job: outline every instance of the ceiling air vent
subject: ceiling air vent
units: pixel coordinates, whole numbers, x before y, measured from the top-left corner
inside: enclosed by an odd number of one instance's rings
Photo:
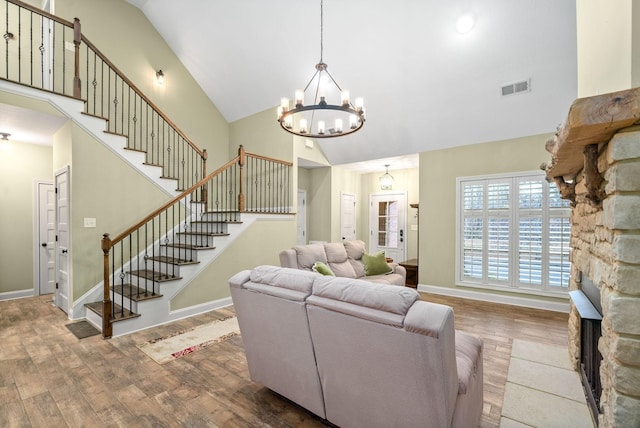
[[[505,96],[523,92],[530,92],[530,79],[504,85],[501,88],[501,92],[502,96]]]

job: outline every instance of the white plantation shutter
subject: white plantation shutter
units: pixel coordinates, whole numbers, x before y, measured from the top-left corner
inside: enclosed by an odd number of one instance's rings
[[[548,187],[549,207],[549,221],[548,225],[549,235],[549,264],[548,279],[549,287],[553,289],[562,289],[568,286],[571,267],[569,259],[570,246],[571,226],[569,218],[570,204],[568,200],[561,199],[560,195],[556,186],[550,183]]]
[[[487,281],[492,282],[509,281],[510,277],[510,254],[509,249],[511,192],[511,183],[507,181],[487,182],[487,224],[488,228],[487,235],[487,251],[486,255],[487,263]]]
[[[458,281],[465,285],[534,290],[538,292],[565,292],[568,287],[570,268],[569,256],[570,230],[568,201],[561,199],[555,185],[547,183],[542,174],[521,174],[523,175],[462,178],[458,179],[460,225],[458,231]]]

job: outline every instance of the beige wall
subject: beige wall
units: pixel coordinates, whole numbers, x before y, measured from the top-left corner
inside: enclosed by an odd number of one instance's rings
[[[552,134],[539,135],[428,152],[420,153],[420,214],[419,223],[420,235],[419,258],[419,284],[447,287],[455,287],[455,248],[456,226],[456,177],[540,170],[539,166],[550,159],[550,155],[545,151],[545,142]]]
[[[418,238],[418,230],[412,230],[412,226],[418,227],[418,219],[416,209],[410,208],[409,204],[416,203],[420,200],[419,189],[419,168],[414,168],[410,169],[393,170],[389,173],[394,177],[393,192],[407,192],[407,254],[406,259],[417,258]],[[358,238],[364,240],[369,248],[370,240],[370,195],[389,192],[380,190],[379,177],[385,172],[382,168],[380,172],[365,174],[362,175],[362,190],[360,200],[360,212],[358,232]]]
[[[309,223],[307,224],[308,240],[326,241],[330,243],[332,239],[331,234],[332,192],[331,167],[323,167],[310,169],[311,184],[311,188],[307,195],[307,210],[310,212],[309,217]]]
[[[48,146],[37,145],[16,141],[10,141],[0,152],[0,211],[0,255],[0,271],[2,275],[0,281],[0,294],[26,290],[34,290],[34,246],[39,245],[37,236],[34,236],[34,224],[37,220],[35,199],[36,195],[34,180],[47,180],[52,181],[52,148]]]
[[[636,0],[577,0],[576,5],[577,22],[578,94],[580,98],[632,88],[640,85],[640,3]]]
[[[180,309],[208,301],[213,301],[230,296],[228,279],[235,274],[243,270],[266,264],[279,266],[278,254],[283,249],[291,247],[291,242],[295,243],[295,222],[293,218],[285,220],[271,220],[257,221],[253,224],[241,235],[201,274],[195,279],[171,301],[171,310]]]
[[[70,165],[71,187],[71,222],[72,286],[70,303],[80,297],[103,279],[101,241],[103,233],[110,233],[112,238],[170,199],[167,195],[145,177],[125,163],[115,154],[75,124],[71,128],[72,144],[72,161]],[[83,228],[84,217],[96,218],[97,228]],[[99,165],[94,161],[100,159]]]
[[[246,151],[257,154],[291,162],[293,162],[292,136],[286,132],[282,131],[276,119],[276,114],[275,109],[269,109],[234,122],[229,125],[230,131],[229,148],[230,156],[232,157],[237,155],[238,146],[243,145]]]
[[[200,148],[207,149],[209,157],[208,164],[210,170],[228,161],[229,127],[223,117],[140,10],[123,0],[55,0],[55,15],[71,21],[76,17],[80,19],[83,34],[148,97]],[[155,84],[155,72],[161,68],[165,75],[165,85],[159,86]]]

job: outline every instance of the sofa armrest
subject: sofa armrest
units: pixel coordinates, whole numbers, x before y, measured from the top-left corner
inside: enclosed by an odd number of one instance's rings
[[[228,281],[230,287],[235,288],[243,288],[243,285],[250,280],[250,275],[251,271],[249,270],[244,270],[242,271],[237,273],[231,277]]]
[[[279,253],[279,258],[281,267],[291,268],[298,269],[298,264],[296,252],[294,249],[285,249]]]
[[[406,280],[406,269],[405,267],[398,264],[398,263],[393,262],[387,264],[393,269],[393,273],[396,273],[402,275]]]

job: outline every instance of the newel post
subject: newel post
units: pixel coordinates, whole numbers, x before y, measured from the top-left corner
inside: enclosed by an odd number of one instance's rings
[[[112,303],[110,299],[109,264],[109,255],[111,247],[111,240],[108,233],[104,233],[101,242],[101,246],[103,253],[103,274],[104,278],[103,297],[102,329],[102,334],[103,338],[110,338],[112,335],[112,325],[111,321],[112,311]]]
[[[205,213],[208,209],[208,194],[207,185],[205,182],[201,188],[201,201],[203,204]],[[206,149],[203,149],[202,162],[202,168],[203,172],[202,174],[202,178],[205,178],[207,176],[206,169],[206,163],[208,156]]]
[[[81,91],[80,68],[80,55],[81,33],[81,27],[79,18],[74,18],[74,25],[73,30],[74,38],[73,42],[75,47],[74,52],[74,69],[73,92],[73,97],[79,99],[81,98]]]
[[[239,162],[238,160],[239,168],[239,184],[238,207],[238,212],[245,212],[245,196],[243,187],[244,179],[244,167],[246,160],[246,154],[243,146],[241,144],[238,150],[238,154]]]

